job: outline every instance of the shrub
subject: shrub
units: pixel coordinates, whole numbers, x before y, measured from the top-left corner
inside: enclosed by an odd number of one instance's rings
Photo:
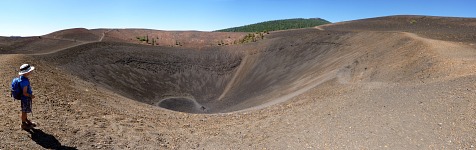
[[[147,40],[146,39],[145,37],[144,37],[137,37],[135,38],[142,42]]]

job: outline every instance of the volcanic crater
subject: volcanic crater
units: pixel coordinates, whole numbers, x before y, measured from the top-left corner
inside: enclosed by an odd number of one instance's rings
[[[469,149],[475,146],[476,94],[476,45],[476,19],[422,16],[390,16],[342,22],[310,28],[270,32],[261,39],[247,43],[236,43],[250,33],[203,32],[187,31],[166,31],[139,29],[68,29],[37,37],[0,37],[0,66],[2,83],[9,83],[21,64],[28,63],[37,68],[31,80],[37,99],[34,103],[35,120],[42,123],[39,127],[43,137],[52,137],[63,146],[72,146],[82,149],[102,148],[111,149],[274,149],[306,149],[310,148],[333,149],[380,149],[385,146],[394,149]],[[40,149],[41,140],[24,140],[29,134],[18,131],[17,103],[7,96],[2,96],[0,107],[0,133],[1,149]],[[3,84],[4,93],[8,93],[9,85]]]

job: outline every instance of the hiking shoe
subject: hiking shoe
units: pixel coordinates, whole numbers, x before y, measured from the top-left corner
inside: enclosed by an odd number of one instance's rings
[[[29,130],[33,128],[31,125],[24,123],[22,123],[21,128],[21,129],[25,130]]]
[[[26,123],[32,127],[36,127],[38,125],[34,122],[32,122],[29,120],[28,119]]]

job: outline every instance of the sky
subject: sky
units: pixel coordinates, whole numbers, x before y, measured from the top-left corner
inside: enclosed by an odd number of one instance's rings
[[[210,31],[273,20],[296,18],[322,18],[332,22],[337,22],[382,16],[399,15],[419,15],[465,17],[476,18],[476,0],[345,0],[0,0],[0,36],[38,36],[47,34],[55,31],[72,28],[86,28],[90,29],[101,28],[142,28],[162,30],[187,30]]]

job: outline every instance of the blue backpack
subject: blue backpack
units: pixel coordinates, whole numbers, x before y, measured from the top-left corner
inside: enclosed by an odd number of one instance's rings
[[[20,83],[21,81],[19,77],[15,78],[14,78],[12,82],[11,89],[11,97],[12,97],[17,100],[21,100],[21,96],[23,93],[22,88],[21,90]]]

